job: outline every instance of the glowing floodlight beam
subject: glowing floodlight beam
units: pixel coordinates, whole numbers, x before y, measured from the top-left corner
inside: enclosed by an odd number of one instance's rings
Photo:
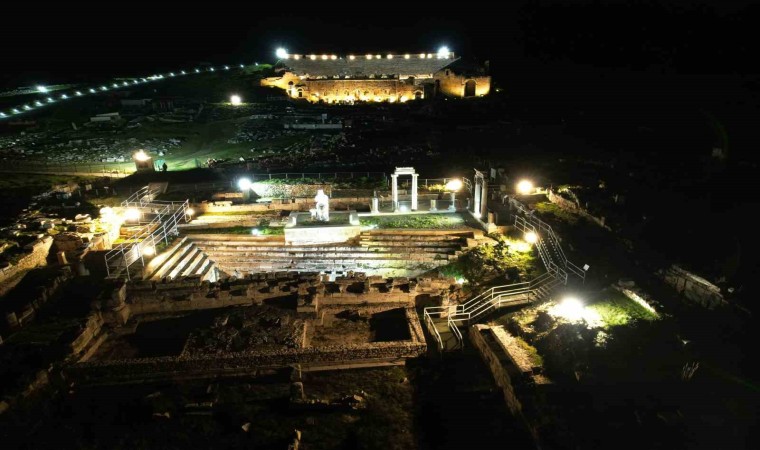
[[[288,53],[286,49],[282,48],[277,48],[275,54],[277,58],[282,59],[287,59],[288,57]]]
[[[48,103],[51,103],[55,101],[52,97],[48,97],[47,99]]]
[[[21,113],[20,112],[17,108],[13,108],[12,111],[15,114]]]
[[[183,69],[181,72],[182,75],[185,75],[186,73],[185,69],[184,71]]]
[[[61,97],[61,99],[66,99],[69,97],[65,94],[62,94]]]
[[[188,208],[185,210],[185,214],[188,216],[193,216],[195,213],[194,209],[190,208]]]
[[[155,255],[156,251],[155,247],[151,245],[147,245],[142,248],[142,255],[145,256],[151,256]]]
[[[252,186],[252,183],[250,179],[246,178],[241,178],[238,182],[238,186],[240,190],[245,192],[246,191],[250,190]]]
[[[84,94],[80,91],[76,91],[75,93],[77,96],[81,96]]]
[[[224,68],[225,70],[229,70],[229,66],[227,65],[225,65]]]
[[[199,73],[200,71],[197,67],[195,70],[195,73]]]
[[[128,221],[137,221],[141,218],[141,213],[139,209],[134,208],[130,208],[125,211],[124,218]]]
[[[244,65],[243,64],[239,64],[240,69],[241,68],[244,68]]]
[[[101,86],[101,90],[104,91],[108,90],[108,87],[106,86]]]
[[[115,88],[118,88],[118,83],[114,83],[111,85]]]
[[[355,55],[349,55],[349,59],[351,60],[355,60]]]
[[[142,162],[146,161],[150,159],[150,157],[145,151],[141,149],[136,152],[133,156],[134,160]]]
[[[533,184],[530,180],[524,179],[519,182],[516,186],[517,192],[522,195],[528,195],[532,193],[534,189],[534,185]]]
[[[405,54],[404,57],[406,59],[410,59],[410,55],[409,54]]]
[[[530,244],[535,244],[538,240],[538,236],[535,232],[531,231],[527,232],[526,232],[524,236],[524,240]]]
[[[169,76],[170,75],[172,77],[176,76],[175,75],[175,73],[174,72],[170,72]]]
[[[234,106],[237,106],[242,104],[242,100],[240,96],[238,95],[231,95],[230,99],[230,103]]]
[[[214,67],[210,67],[210,69],[208,69],[212,72],[213,72],[215,71]]]
[[[28,105],[24,105],[24,109],[26,110],[30,110],[32,108]]]
[[[451,191],[454,192],[459,191],[462,187],[463,185],[461,180],[457,179],[452,179],[446,183],[445,188],[447,191]]]
[[[125,80],[122,84],[123,86],[127,86],[128,84],[127,80],[126,82]]]
[[[444,59],[449,58],[450,54],[449,48],[447,46],[443,46],[439,48],[437,53],[437,57],[440,58]]]
[[[35,100],[35,105],[37,106],[41,106],[43,105],[41,101],[37,100],[36,102]]]
[[[391,54],[389,54],[385,57],[387,57],[387,59],[393,59],[393,55]]]
[[[49,92],[48,88],[42,85],[37,85],[36,88],[39,93],[45,93]]]
[[[554,310],[556,314],[571,321],[580,321],[584,316],[584,305],[577,297],[565,297],[561,302]]]
[[[6,117],[6,113],[2,112],[0,112],[0,117]]]
[[[337,55],[331,55],[330,58],[331,60],[335,60],[337,59]]]
[[[93,88],[90,88],[89,91],[90,93],[94,93],[97,91]]]

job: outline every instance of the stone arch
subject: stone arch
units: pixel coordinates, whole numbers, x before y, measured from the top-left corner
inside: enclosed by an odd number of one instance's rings
[[[472,97],[476,95],[476,81],[471,79],[465,82],[464,89],[464,97]]]
[[[300,89],[300,87],[297,91],[297,96],[300,98],[304,97],[303,96],[303,89]]]
[[[418,100],[423,98],[423,94],[422,91],[416,91],[415,90],[414,95],[415,100]]]

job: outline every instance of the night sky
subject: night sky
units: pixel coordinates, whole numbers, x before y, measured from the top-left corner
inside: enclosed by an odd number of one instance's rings
[[[135,2],[103,2],[84,7],[57,1],[54,6],[15,4],[4,7],[2,17],[3,67],[0,82],[7,87],[62,82],[96,82],[114,76],[139,76],[191,67],[200,62],[233,64],[272,61],[274,49],[281,45],[292,52],[340,53],[433,51],[444,44],[460,55],[489,63],[496,87],[502,87],[516,103],[544,107],[547,113],[565,114],[562,108],[604,109],[618,105],[641,116],[672,115],[671,106],[708,110],[730,126],[735,151],[751,155],[759,143],[753,132],[760,105],[757,60],[760,48],[755,25],[760,22],[760,6],[750,1],[682,0],[655,2],[613,1],[530,1],[502,2],[497,9],[470,7],[464,2],[457,11],[432,3],[352,2],[339,5],[334,2],[286,3],[249,1],[242,4],[206,1],[198,6],[172,6]]]

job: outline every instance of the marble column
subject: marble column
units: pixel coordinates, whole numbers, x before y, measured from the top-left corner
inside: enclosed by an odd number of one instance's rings
[[[480,178],[476,176],[474,188],[472,193],[473,195],[474,206],[472,211],[476,217],[479,217],[481,206],[480,208],[481,200],[481,182]]]
[[[487,209],[488,195],[488,185],[486,180],[484,179],[481,185],[481,205],[480,215],[483,219],[487,219],[487,215],[488,207]]]
[[[394,174],[391,175],[392,183],[392,208],[393,212],[397,212],[398,210],[398,186],[397,181],[398,175]]]
[[[414,173],[416,174],[412,174],[412,183],[411,190],[412,188],[411,197],[411,210],[415,212],[418,208],[418,174]]]

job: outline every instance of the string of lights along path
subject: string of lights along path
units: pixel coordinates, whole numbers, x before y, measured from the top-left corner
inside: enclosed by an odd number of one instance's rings
[[[0,111],[0,120],[8,119],[31,111],[35,111],[59,102],[90,95],[98,95],[103,93],[128,87],[183,76],[204,73],[245,69],[246,64],[230,65],[212,66],[151,75],[146,77],[137,77],[127,81],[115,82],[78,89],[71,89],[64,93],[53,95],[50,88],[44,85],[37,85],[30,92],[41,94],[42,97],[32,102],[17,106],[5,111]],[[275,56],[279,59],[297,59],[304,58],[330,60],[344,59],[334,55],[291,55],[283,48],[278,48],[275,52]],[[440,48],[436,54],[428,53],[421,53],[413,57],[424,59],[440,58],[449,58],[450,50],[445,46]],[[395,57],[409,59],[413,56],[409,54],[401,55],[387,54],[384,58],[391,59]],[[368,54],[362,57],[369,59],[383,59],[382,55]],[[240,104],[242,100],[237,96],[233,96],[230,101],[234,104]],[[350,55],[345,58],[353,60],[358,57],[354,55]],[[254,63],[255,67],[260,64]]]

